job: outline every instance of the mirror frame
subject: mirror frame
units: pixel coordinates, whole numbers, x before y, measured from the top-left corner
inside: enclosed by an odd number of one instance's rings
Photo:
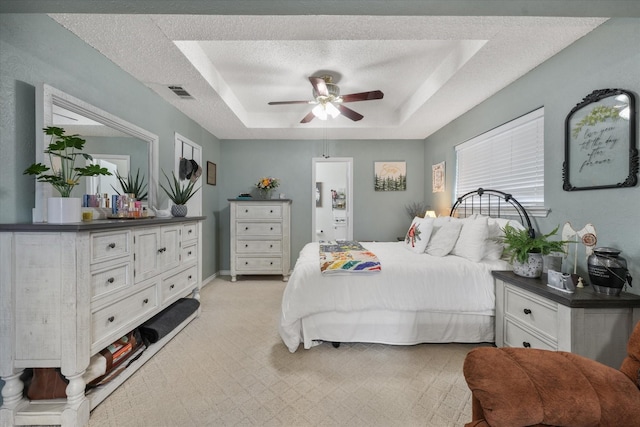
[[[103,124],[119,131],[148,143],[149,147],[148,154],[149,169],[147,202],[150,207],[155,206],[157,201],[158,176],[159,172],[159,140],[158,136],[144,129],[64,92],[46,84],[42,84],[41,90],[37,91],[36,104],[44,108],[36,108],[36,161],[49,165],[49,159],[44,153],[45,145],[43,129],[53,124],[53,104],[57,105]],[[46,199],[53,196],[53,188],[49,184],[36,181],[35,202],[35,208],[33,214],[33,222],[44,222],[47,217],[46,206]]]
[[[565,122],[565,159],[563,165],[563,190],[569,191],[629,187],[637,186],[639,165],[638,152],[636,145],[636,117],[635,98],[633,93],[622,89],[601,89],[592,92],[573,108],[567,116]],[[599,101],[624,94],[629,99],[628,108],[630,109],[629,120],[613,120],[606,118],[601,121],[606,121],[609,127],[605,129],[600,129],[600,133],[590,139],[580,138],[572,135],[572,127],[576,126],[574,122],[584,108],[593,107],[591,111],[597,107],[590,104],[597,104]],[[598,173],[594,173],[592,178],[600,180],[601,184],[591,185],[576,185],[576,181],[572,184],[572,173],[576,174],[570,167],[572,156],[578,157],[581,153],[585,163],[591,162],[594,154],[601,157],[594,158],[596,162],[608,162],[610,158],[628,156],[628,175],[621,181],[615,183],[615,179],[607,181],[608,174],[599,169]],[[628,136],[625,140],[621,140],[615,146],[617,139],[610,147],[604,142],[594,148],[594,146],[586,147],[590,143],[603,139],[602,136],[610,138],[619,136]],[[602,158],[603,155],[609,155],[609,157]]]

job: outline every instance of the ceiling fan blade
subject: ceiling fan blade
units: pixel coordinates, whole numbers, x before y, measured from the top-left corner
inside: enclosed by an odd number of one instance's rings
[[[362,119],[364,116],[347,107],[346,107],[341,104],[336,104],[336,107],[340,110],[341,114],[350,119],[354,121],[358,121]]]
[[[310,112],[302,119],[300,123],[307,123],[314,119],[315,117],[316,116],[312,113],[314,112]]]
[[[319,77],[309,77],[309,80],[314,88],[317,94],[321,96],[329,96],[329,93],[326,84],[325,80]]]
[[[351,102],[371,100],[382,99],[384,95],[382,91],[376,90],[377,91],[372,91],[359,93],[349,94],[341,96],[343,102]]]
[[[309,101],[277,101],[275,102],[269,102],[268,105],[276,105],[295,104],[309,104]]]

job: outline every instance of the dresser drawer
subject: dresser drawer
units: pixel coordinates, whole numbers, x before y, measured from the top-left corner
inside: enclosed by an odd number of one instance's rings
[[[186,264],[197,261],[198,247],[197,243],[190,243],[184,244],[183,242],[183,246],[181,250],[181,260],[182,264]]]
[[[92,323],[92,350],[101,349],[115,340],[134,327],[137,320],[158,307],[157,285],[155,284],[135,293],[98,310],[92,314],[91,325]]]
[[[105,295],[113,293],[131,286],[133,276],[130,260],[123,263],[103,267],[97,266],[92,267],[90,280],[91,286],[91,293],[92,301]]]
[[[505,317],[504,322],[505,333],[504,344],[508,347],[527,347],[540,349],[553,350],[553,351],[557,350],[557,345],[552,342],[548,342],[525,330],[520,326],[509,319]]]
[[[259,205],[251,204],[253,205],[241,205],[237,206],[236,214],[236,218],[241,219],[282,219],[282,206],[280,205],[259,204]]]
[[[278,222],[238,222],[236,228],[238,236],[282,236],[282,223]]]
[[[195,265],[179,273],[170,276],[162,280],[161,286],[162,302],[164,304],[175,297],[179,297],[184,290],[195,288],[197,281],[196,277],[197,275],[197,269]]]
[[[552,301],[538,297],[530,293],[507,286],[505,289],[505,316],[510,316],[515,318],[534,329],[540,331],[549,336],[554,340],[558,340],[558,304]]]
[[[277,254],[281,253],[282,249],[282,241],[278,240],[238,240],[236,244],[236,253],[258,253]]]
[[[182,240],[183,242],[194,241],[197,239],[198,235],[197,223],[188,223],[183,225],[182,230]]]
[[[236,262],[238,272],[239,271],[254,271],[259,270],[268,272],[269,271],[281,271],[282,267],[282,257],[243,257],[239,256]]]
[[[91,263],[102,262],[130,255],[131,253],[131,234],[129,230],[125,230],[123,231],[119,231],[95,233],[90,233],[90,239]]]

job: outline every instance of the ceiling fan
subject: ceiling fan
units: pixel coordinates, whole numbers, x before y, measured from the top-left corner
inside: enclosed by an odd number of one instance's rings
[[[269,102],[268,105],[301,104],[306,104],[317,105],[299,123],[308,123],[316,117],[322,120],[326,120],[330,116],[334,118],[341,114],[354,121],[362,120],[363,116],[355,111],[343,105],[343,103],[381,99],[385,96],[381,90],[350,94],[341,96],[339,87],[333,83],[332,75],[324,75],[319,77],[308,77],[313,89],[312,93],[314,99],[310,101],[283,101]]]

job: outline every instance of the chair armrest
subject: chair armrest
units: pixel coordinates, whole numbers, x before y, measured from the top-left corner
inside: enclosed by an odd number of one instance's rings
[[[534,349],[481,347],[470,351],[465,360],[463,370],[468,386],[479,403],[484,418],[490,426],[528,426],[540,424],[551,425],[579,425],[584,426],[607,425],[640,425],[640,392],[630,380],[621,372],[592,360],[570,353]]]

